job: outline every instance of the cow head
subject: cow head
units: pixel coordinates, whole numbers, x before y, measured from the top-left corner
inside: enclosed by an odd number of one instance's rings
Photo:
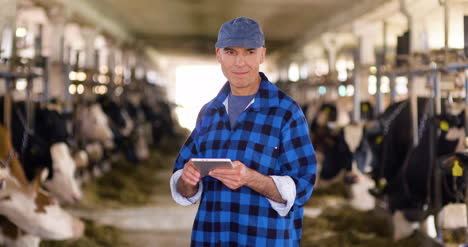
[[[101,96],[96,100],[100,103],[103,110],[108,117],[111,122],[113,127],[118,131],[120,135],[127,137],[130,135],[134,127],[134,124],[128,113],[125,108],[118,105],[117,102],[111,100],[111,98],[107,96]]]
[[[108,119],[104,112],[99,104],[96,103],[89,106],[80,109],[78,113],[78,121],[79,136],[82,138],[93,141],[108,142],[112,142],[113,136],[112,130],[110,129]]]
[[[437,116],[435,120],[438,131],[440,136],[438,140],[438,155],[445,155],[457,151],[462,151],[465,147],[465,120],[464,122],[465,117],[464,112],[457,114],[444,114]]]
[[[13,223],[7,218],[3,216],[0,216],[0,244],[5,246],[20,247],[40,247],[40,238],[28,233],[21,229]]]
[[[64,143],[56,143],[51,146],[50,152],[52,157],[53,163],[54,175],[52,178],[45,181],[44,184],[47,189],[61,200],[68,203],[75,203],[81,200],[82,194],[75,177],[76,164],[71,155],[68,146]]]
[[[45,239],[64,240],[64,239],[77,238],[83,235],[84,225],[81,221],[75,218],[61,208],[48,193],[41,189],[37,177],[32,185],[27,180],[19,160],[14,155],[6,170],[6,187],[0,191],[0,214],[6,216],[9,220],[22,229],[27,232]],[[0,125],[0,153],[8,153],[12,147],[9,135],[6,129]]]

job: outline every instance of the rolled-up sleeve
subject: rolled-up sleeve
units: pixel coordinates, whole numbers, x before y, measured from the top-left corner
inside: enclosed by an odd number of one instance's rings
[[[172,174],[170,181],[170,185],[172,197],[176,203],[180,204],[178,205],[186,206],[194,204],[200,199],[203,189],[203,184],[199,182],[199,187],[197,193],[193,196],[189,198],[185,197],[178,192],[177,189],[177,183],[180,178],[182,174],[183,170],[179,170]]]
[[[310,139],[309,135],[307,122],[300,108],[292,114],[291,118],[282,130],[282,143],[280,153],[279,161],[281,165],[281,175],[291,177],[295,184],[296,192],[294,203],[298,206],[303,206],[311,196],[315,184],[316,176],[316,161],[315,152]]]
[[[271,176],[281,196],[286,202],[287,203],[280,203],[267,198],[267,199],[274,210],[281,216],[286,216],[294,204],[295,199],[296,195],[296,189],[294,181],[291,177],[287,176]]]

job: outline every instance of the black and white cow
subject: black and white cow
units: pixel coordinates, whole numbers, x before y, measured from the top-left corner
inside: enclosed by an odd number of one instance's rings
[[[410,234],[412,230],[407,230],[403,227],[398,226],[397,222],[401,221],[402,217],[411,222],[422,222],[428,216],[437,212],[441,208],[436,208],[434,204],[434,189],[439,184],[434,184],[434,163],[430,159],[432,153],[436,159],[445,155],[455,152],[460,140],[464,139],[464,112],[457,115],[444,114],[434,117],[430,117],[429,112],[431,101],[426,98],[418,98],[418,145],[413,147],[414,140],[412,134],[410,119],[410,105],[407,100],[388,107],[393,111],[388,115],[392,121],[388,121],[380,145],[381,153],[376,155],[380,158],[376,164],[374,177],[377,183],[381,183],[376,188],[383,188],[380,192],[388,198],[388,206],[394,217],[394,239],[400,239]],[[442,188],[443,198],[447,198],[448,192]],[[435,137],[433,146],[431,146],[431,136]],[[443,205],[451,200],[444,199]]]
[[[42,106],[38,103],[34,103],[32,112],[34,117],[32,123],[27,123],[25,102],[17,102],[12,105],[12,140],[14,148],[18,153],[27,177],[30,181],[40,172],[47,167],[48,176],[44,183],[45,187],[62,201],[69,203],[75,203],[82,199],[82,194],[75,177],[76,165],[71,155],[67,142],[69,136],[66,127],[66,120],[62,114],[55,109]]]
[[[116,145],[116,151],[122,152],[125,156],[127,160],[133,163],[138,163],[139,161],[136,152],[136,148],[135,144],[137,139],[134,133],[134,123],[127,112],[125,108],[114,101],[107,95],[103,95],[98,97],[97,101],[101,106],[104,112],[108,117],[110,124],[111,129],[114,137],[114,142]]]
[[[4,185],[0,190],[0,215],[5,216],[0,218],[1,235],[0,239],[2,243],[8,246],[20,246],[35,247],[39,244],[39,239],[60,240],[78,238],[83,235],[84,227],[83,222],[64,211],[52,196],[48,192],[43,190],[40,185],[41,174],[37,174],[32,183],[26,177],[22,166],[14,151],[10,136],[6,129],[0,125],[0,176]]]
[[[363,128],[361,124],[338,123],[341,115],[342,117],[350,114],[344,111],[343,107],[337,107],[333,104],[328,103],[321,106],[311,124],[310,129],[312,142],[316,150],[322,155],[321,162],[320,179],[325,180],[330,180],[336,178],[339,174],[343,172],[347,173],[351,172],[354,160],[358,160],[358,167],[361,171],[366,172],[364,166],[360,164],[365,162],[366,157],[360,157],[366,153],[365,148],[366,143],[362,144]],[[373,119],[372,106],[369,102],[361,102],[361,113],[369,120]],[[346,177],[347,182],[353,182],[353,177]]]

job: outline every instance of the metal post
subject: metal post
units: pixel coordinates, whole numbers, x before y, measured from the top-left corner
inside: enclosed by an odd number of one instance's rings
[[[378,52],[376,55],[376,66],[377,70],[376,75],[377,80],[376,83],[376,96],[375,94],[376,100],[375,115],[377,116],[382,112],[383,104],[383,98],[381,90],[382,74],[383,58],[384,55],[383,52]]]
[[[449,34],[449,0],[439,0],[439,4],[444,7],[444,48],[446,52],[448,50]]]
[[[6,78],[6,90],[4,100],[4,123],[3,123],[5,127],[8,131],[11,131],[11,92],[13,89],[13,80],[10,78]]]
[[[34,107],[33,102],[34,104],[33,97],[33,82],[34,78],[33,78],[32,74],[28,74],[27,77],[26,99],[26,113],[27,127],[31,129],[33,128],[34,120],[33,122],[34,116]],[[32,73],[31,69],[27,72]]]
[[[433,72],[434,87],[434,91],[435,109],[435,113],[436,115],[440,115],[441,113],[441,103],[442,105],[441,98],[441,88],[440,90],[441,73],[439,72]]]
[[[383,45],[382,52],[377,54],[377,84],[376,103],[375,114],[376,116],[382,113],[383,111],[383,96],[381,91],[382,71],[382,67],[386,64],[387,42],[387,31],[388,27],[387,22],[383,21]]]
[[[465,201],[466,207],[467,223],[468,221],[468,186],[466,186],[465,193]],[[468,227],[465,227],[465,247],[467,243],[468,245]],[[468,181],[468,172],[466,171],[464,171],[464,181]]]
[[[437,161],[436,153],[437,155],[437,145],[436,130],[434,124],[430,123],[427,127],[429,128],[429,163],[432,168],[434,179],[433,187],[434,197],[432,200],[432,204],[437,212],[442,209],[442,190],[441,173],[440,168],[437,164],[436,159]],[[440,84],[440,72],[433,70],[430,75],[431,81],[429,82],[433,84],[433,96],[429,101],[430,113],[429,120],[435,115],[439,115],[441,113]],[[427,188],[431,188],[430,181]]]
[[[390,101],[391,103],[395,103],[397,94],[396,87],[396,77],[394,73],[392,73],[389,75],[390,85]]]
[[[353,115],[352,119],[353,123],[358,123],[360,120],[360,91],[361,83],[360,79],[361,75],[361,63],[360,54],[362,43],[362,39],[360,36],[358,39],[358,45],[355,51],[354,58],[354,84],[355,92],[353,98]]]
[[[0,0],[0,57],[10,59],[14,56],[15,42],[16,14],[17,4],[16,0]],[[13,78],[5,78],[6,83],[5,88],[6,90],[4,100],[4,125],[7,130],[11,130],[11,92],[13,89]],[[6,72],[12,72],[13,68],[10,61],[10,66],[5,67]]]
[[[418,137],[417,106],[417,100],[413,78],[413,75],[410,73],[408,75],[408,90],[410,105],[410,115],[413,137],[413,146],[417,146],[418,141]],[[409,51],[408,68],[411,72],[412,66],[411,56],[412,52],[412,36],[411,32],[413,25],[413,20],[407,8],[406,0],[400,0],[400,9],[407,19],[407,23],[409,35]]]
[[[465,133],[468,137],[468,69],[466,69],[464,70],[465,74],[465,86],[465,99],[464,103],[466,104],[464,106],[465,110]]]
[[[418,102],[415,87],[415,82],[413,79],[413,74],[412,76],[411,73],[408,76],[408,86],[410,106],[410,116],[412,131],[413,143],[413,147],[416,147],[418,144]]]

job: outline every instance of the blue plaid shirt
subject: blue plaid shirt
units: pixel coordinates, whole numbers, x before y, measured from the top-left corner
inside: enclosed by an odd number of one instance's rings
[[[280,247],[299,246],[302,230],[303,206],[311,195],[315,183],[316,169],[315,153],[308,134],[308,125],[301,109],[293,99],[282,92],[268,80],[264,74],[260,73],[262,80],[254,101],[239,117],[235,126],[231,129],[229,119],[223,102],[230,93],[230,87],[227,82],[218,95],[203,107],[199,114],[195,128],[182,148],[174,166],[174,172],[183,168],[184,164],[191,158],[228,158],[241,161],[248,167],[268,176],[289,176],[294,180],[296,187],[296,198],[292,207],[287,215],[282,217],[272,208],[267,198],[245,186],[233,191],[219,181],[209,176],[202,178],[203,190],[199,207],[193,226],[191,246],[276,246]]]

